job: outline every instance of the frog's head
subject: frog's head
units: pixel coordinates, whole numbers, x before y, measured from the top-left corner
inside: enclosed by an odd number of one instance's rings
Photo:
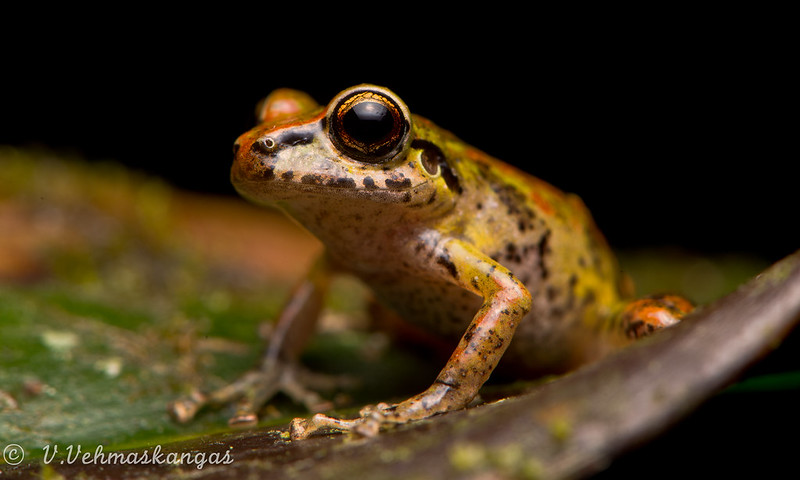
[[[405,104],[388,89],[372,85],[361,85],[342,91],[325,107],[320,107],[305,93],[284,89],[273,92],[261,105],[259,112],[260,125],[239,137],[235,143],[235,156],[231,174],[232,182],[239,193],[255,203],[278,204],[291,210],[319,209],[321,205],[360,210],[366,205],[399,205],[431,214],[445,210],[453,205],[458,185],[444,161],[444,155],[437,143],[437,133],[429,122],[412,118]]]

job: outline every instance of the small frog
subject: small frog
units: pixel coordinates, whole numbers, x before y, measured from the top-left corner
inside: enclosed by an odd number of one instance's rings
[[[466,407],[497,367],[524,376],[565,372],[661,328],[675,324],[694,307],[686,300],[672,294],[630,301],[617,262],[581,200],[483,153],[409,110],[397,95],[383,87],[365,84],[343,90],[326,106],[320,106],[305,93],[287,89],[276,90],[261,102],[258,126],[236,139],[231,179],[239,194],[258,204],[278,206],[324,242],[325,253],[293,292],[278,320],[259,367],[220,391],[173,403],[172,413],[184,422],[206,404],[240,403],[232,424],[254,424],[257,410],[279,389],[318,411],[325,402],[301,382],[304,373],[297,360],[314,328],[332,273],[353,273],[370,287],[378,301],[410,323],[451,343],[453,351],[429,389],[395,405],[380,404],[365,408],[357,419],[343,420],[321,415],[292,421],[292,438],[303,438],[322,428],[373,435],[384,425],[399,424]]]

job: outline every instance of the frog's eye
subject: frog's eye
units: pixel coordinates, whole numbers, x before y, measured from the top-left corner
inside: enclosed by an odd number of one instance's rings
[[[410,125],[407,111],[404,106],[387,91],[371,88],[354,90],[342,94],[329,113],[330,128],[329,133],[334,145],[345,154],[359,161],[367,163],[384,163],[402,150],[406,142]]]

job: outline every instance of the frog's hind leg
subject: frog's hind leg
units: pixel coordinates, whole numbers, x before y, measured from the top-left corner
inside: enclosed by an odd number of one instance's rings
[[[262,356],[260,364],[229,385],[207,394],[196,392],[190,396],[172,403],[167,410],[178,422],[185,422],[193,418],[199,410],[207,406],[219,406],[236,402],[237,411],[228,423],[238,426],[256,424],[258,410],[278,392],[282,392],[312,411],[322,411],[330,408],[330,404],[309,388],[326,390],[337,384],[337,379],[309,372],[300,365],[298,359],[309,338],[313,333],[327,293],[332,272],[326,258],[321,258],[302,281],[296,286],[273,328],[268,345]]]
[[[670,294],[664,294],[650,296],[635,300],[625,305],[612,322],[613,328],[627,339],[632,340],[649,335],[659,330],[679,323],[684,316],[691,312],[694,308],[693,304],[681,296]]]

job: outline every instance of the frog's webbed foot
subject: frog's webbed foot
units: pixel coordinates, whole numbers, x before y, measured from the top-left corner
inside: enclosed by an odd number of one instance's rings
[[[681,318],[692,311],[694,307],[690,302],[682,297],[675,295],[665,294],[667,295],[655,295],[632,301],[622,310],[618,317],[619,327],[625,336],[631,340],[649,335],[660,329],[677,324]]]
[[[318,412],[332,409],[332,403],[323,399],[315,390],[331,390],[352,382],[351,378],[340,376],[331,376],[311,372],[296,363],[276,361],[267,363],[260,369],[249,371],[234,382],[208,394],[196,391],[188,397],[172,403],[167,410],[178,422],[188,422],[205,406],[220,406],[236,402],[236,412],[229,420],[230,426],[251,426],[258,422],[257,411],[275,395],[280,392],[306,407],[309,411]]]

